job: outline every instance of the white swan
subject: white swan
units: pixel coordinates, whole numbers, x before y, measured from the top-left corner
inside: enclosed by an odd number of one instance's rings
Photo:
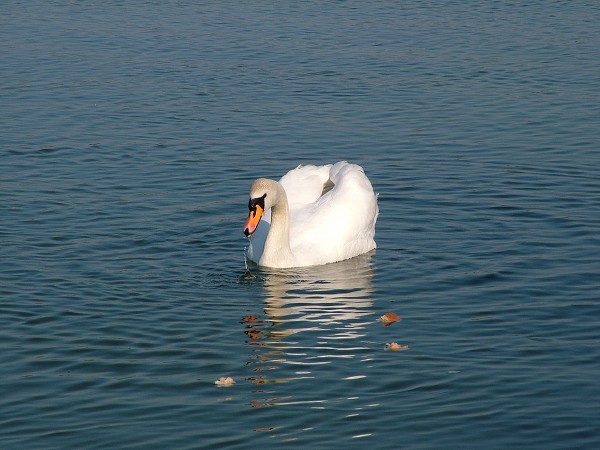
[[[248,237],[252,236],[247,254],[248,259],[266,267],[283,268],[319,265],[345,260],[367,252],[377,247],[374,240],[375,227],[378,211],[377,197],[362,167],[342,161],[333,165],[315,166],[299,166],[282,177],[279,182],[262,178],[253,182],[250,190],[249,215],[244,227],[244,234]],[[258,227],[262,217],[262,226]]]

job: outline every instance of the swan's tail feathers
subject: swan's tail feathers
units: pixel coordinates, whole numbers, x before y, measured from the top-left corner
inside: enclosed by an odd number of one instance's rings
[[[353,172],[357,173],[360,176],[366,178],[364,171],[362,167],[358,165],[349,163],[345,161],[341,161],[330,167],[329,174],[329,179],[331,183],[336,184],[344,177],[349,174]]]

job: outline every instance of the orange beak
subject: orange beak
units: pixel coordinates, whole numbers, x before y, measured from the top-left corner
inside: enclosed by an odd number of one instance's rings
[[[254,233],[262,217],[264,211],[262,207],[257,204],[252,211],[250,210],[248,217],[245,223],[243,231],[246,237],[248,237]]]

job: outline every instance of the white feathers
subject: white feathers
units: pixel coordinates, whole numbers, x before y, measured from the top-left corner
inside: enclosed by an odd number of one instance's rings
[[[318,166],[300,166],[284,175],[279,183],[272,180],[255,182],[251,190],[251,199],[265,195],[265,216],[252,237],[247,257],[262,266],[280,268],[319,265],[344,260],[367,252],[377,247],[374,240],[375,224],[378,213],[377,198],[368,179],[360,166],[343,162],[332,165]]]

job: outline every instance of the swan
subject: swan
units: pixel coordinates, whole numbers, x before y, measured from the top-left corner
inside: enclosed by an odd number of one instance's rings
[[[250,189],[249,214],[243,229],[245,236],[251,239],[247,252],[247,258],[261,266],[276,268],[287,268],[320,265],[344,260],[363,254],[377,247],[374,239],[375,225],[379,211],[377,197],[362,167],[343,161],[333,164],[318,166],[313,165],[299,166],[289,172],[278,181],[262,178],[253,181]]]

